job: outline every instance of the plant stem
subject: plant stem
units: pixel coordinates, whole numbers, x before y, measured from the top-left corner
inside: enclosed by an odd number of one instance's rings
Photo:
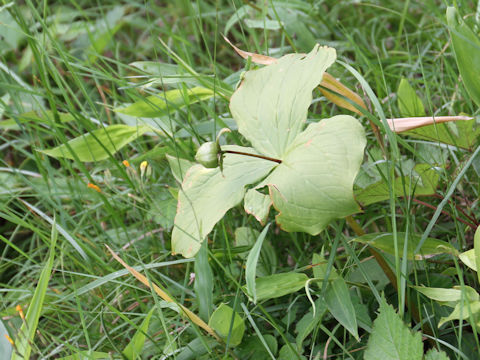
[[[273,158],[261,155],[248,153],[244,152],[237,151],[231,150],[222,150],[221,153],[237,154],[240,155],[253,157],[275,162],[280,164],[282,161],[278,159]]]

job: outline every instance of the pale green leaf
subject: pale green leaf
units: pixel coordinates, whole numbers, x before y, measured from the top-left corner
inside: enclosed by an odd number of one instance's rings
[[[175,157],[168,154],[166,154],[166,157],[168,161],[170,168],[175,179],[180,183],[182,183],[188,169],[192,167],[195,163],[191,161],[184,159]]]
[[[256,268],[256,276],[267,276],[274,273],[278,262],[275,250],[269,240],[264,240]],[[236,247],[235,251],[241,251],[238,255],[242,258],[246,258],[248,254],[244,253],[252,248],[260,234],[257,230],[247,227],[240,227],[235,230],[235,245]]]
[[[200,245],[216,223],[221,219],[228,210],[241,202],[245,193],[245,186],[259,181],[267,175],[276,164],[275,162],[252,157],[229,154],[225,154],[222,173],[219,168],[208,169],[200,165],[196,165],[189,169],[183,182],[182,189],[179,193],[179,199],[172,237],[172,252],[181,254],[185,257],[193,257],[200,247]],[[223,146],[222,150],[233,150],[254,153],[253,149],[236,146]]]
[[[475,254],[475,249],[471,249],[469,250],[464,252],[460,254],[459,255],[460,260],[466,265],[470,268],[475,271],[477,271],[476,259]]]
[[[446,317],[442,317],[439,322],[438,325],[439,328],[444,324],[449,321],[456,320],[467,320],[472,326],[476,326],[480,325],[480,301],[473,301],[471,302],[465,301],[458,303],[450,315]],[[474,320],[474,324],[471,323],[471,318]]]
[[[89,351],[80,351],[76,353],[75,354],[60,358],[57,360],[108,360],[112,359],[110,354],[105,352]]]
[[[431,195],[435,193],[440,176],[439,169],[429,164],[416,164],[410,176],[398,177],[395,180],[394,189],[395,187],[395,196],[402,197],[408,197],[426,195]],[[379,181],[361,189],[358,188],[354,190],[356,200],[365,206],[378,202],[388,200],[390,197],[390,190],[392,186],[382,180]]]
[[[8,119],[0,122],[0,129],[17,130],[21,130],[19,124],[24,124],[30,122],[36,122],[48,125],[55,122],[55,119],[52,110],[46,110],[44,111],[31,111],[16,116],[15,119]],[[72,114],[59,112],[58,114],[60,122],[65,123],[76,120]]]
[[[255,288],[256,286],[257,301],[265,300],[279,297],[296,292],[305,286],[308,279],[307,274],[290,272],[288,273],[283,273],[257,278]]]
[[[245,212],[252,215],[263,225],[265,224],[268,217],[269,211],[272,204],[271,196],[265,195],[254,189],[247,190],[244,200],[244,208]]]
[[[289,54],[279,59],[273,64],[257,70],[247,72],[241,85],[231,98],[230,105],[231,112],[238,125],[239,132],[248,139],[256,150],[265,155],[281,159],[296,137],[302,130],[307,117],[307,111],[312,99],[312,91],[321,81],[324,71],[335,61],[336,53],[333,48],[317,46],[308,54]]]
[[[280,22],[276,20],[264,19],[245,19],[244,21],[246,26],[250,28],[256,29],[260,29],[277,30],[281,29],[283,24]]]
[[[160,117],[194,103],[211,98],[214,94],[213,90],[201,87],[195,87],[187,90],[177,89],[171,90],[155,95],[150,96],[145,99],[124,107],[118,107],[113,110],[127,115],[148,118]]]
[[[255,283],[257,263],[259,258],[262,245],[268,231],[270,224],[268,224],[263,230],[260,234],[251,250],[250,251],[246,263],[245,275],[246,281],[246,286],[247,292],[252,299],[255,304],[257,300]]]
[[[195,276],[194,288],[196,296],[196,301],[198,305],[198,315],[205,320],[209,319],[213,309],[213,300],[214,280],[213,273],[208,260],[208,248],[206,243],[203,243],[199,251],[196,256],[194,268]]]
[[[421,360],[423,356],[423,346],[420,332],[414,333],[407,327],[396,313],[392,306],[388,305],[383,298],[380,304],[380,312],[373,325],[373,330],[369,338],[366,350],[364,356],[364,360],[398,360],[402,359],[415,360]]]
[[[441,302],[457,302],[463,299],[470,301],[479,301],[479,295],[476,290],[468,286],[464,286],[462,291],[462,288],[458,287],[452,289],[442,288],[437,288],[418,286],[414,286],[412,287],[429,298]]]
[[[56,222],[54,221],[51,232],[50,248],[48,258],[42,270],[32,298],[29,303],[27,312],[25,316],[25,320],[19,330],[17,338],[15,339],[16,351],[12,353],[11,360],[19,360],[30,359],[30,355],[34,344],[34,340],[38,324],[42,311],[55,257],[55,248],[57,240],[57,235]]]
[[[68,141],[68,146],[65,143],[52,149],[44,150],[38,150],[54,158],[60,158],[75,159],[68,147],[75,153],[79,160],[85,162],[91,162],[103,160],[114,154],[126,145],[144,134],[150,129],[144,126],[138,127],[134,127],[126,125],[117,124],[96,130]]]
[[[425,112],[423,104],[421,100],[417,95],[415,91],[411,86],[407,79],[402,78],[400,82],[399,87],[397,91],[397,100],[400,113],[402,117],[414,117],[425,116]]]
[[[476,104],[480,107],[480,38],[474,33],[457,13],[456,7],[448,7],[446,13],[447,21],[449,28],[453,47],[459,71],[466,89],[468,93]]]
[[[323,252],[323,248],[321,254],[314,253],[312,257],[313,274],[315,279],[324,279],[328,276],[328,280],[336,280],[339,276],[333,264],[329,270],[328,267],[328,261],[324,257]]]
[[[302,231],[315,235],[321,232],[333,219],[343,217],[359,211],[358,205],[353,198],[353,183],[363,159],[363,152],[366,142],[363,129],[359,122],[350,116],[340,115],[312,124],[293,141],[286,153],[282,162],[258,187],[268,184],[275,209],[279,212],[276,218],[277,223],[286,231]]]
[[[243,320],[231,307],[227,305],[222,303],[214,312],[211,317],[209,321],[208,325],[213,328],[218,335],[227,343],[231,346],[236,346],[240,344],[245,330],[245,325]]]
[[[124,349],[122,353],[127,359],[132,360],[136,360],[142,353],[142,352],[146,337],[146,334],[148,330],[151,317],[156,309],[153,307],[148,313],[135,333],[129,343]]]
[[[474,253],[475,265],[476,269],[479,269],[480,267],[480,227],[478,227],[475,233],[474,238]],[[480,272],[477,271],[477,277],[479,280],[480,282]]]
[[[9,334],[1,319],[0,320],[0,354],[2,354],[5,358],[6,359],[10,359],[10,356],[12,352],[13,348],[9,341],[7,340],[6,336],[9,336]]]
[[[421,235],[412,234],[407,237],[408,241],[407,256],[408,260],[419,260],[425,258],[431,257],[438,254],[451,253],[455,254],[457,251],[452,245],[444,241],[432,238],[427,238],[423,244],[419,253],[414,253],[415,250],[421,239]],[[391,255],[395,255],[394,238],[392,233],[371,233],[355,238],[354,241],[366,244],[381,250]],[[397,245],[400,250],[404,248],[405,237],[405,233],[399,232],[397,234]]]
[[[359,341],[357,320],[356,317],[355,309],[351,300],[347,285],[342,277],[338,277],[329,283],[325,291],[324,298],[329,311],[338,322],[343,326]]]

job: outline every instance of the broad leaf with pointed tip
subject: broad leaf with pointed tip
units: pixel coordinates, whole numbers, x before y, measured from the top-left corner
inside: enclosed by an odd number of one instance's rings
[[[183,181],[182,189],[179,193],[179,198],[172,237],[172,252],[180,253],[185,257],[191,257],[195,255],[204,239],[212,229],[215,224],[222,218],[227,211],[241,202],[245,194],[245,186],[260,181],[269,173],[276,163],[271,161],[234,154],[226,154],[223,163],[223,174],[219,168],[208,169],[200,165],[194,165],[187,172]],[[252,153],[256,153],[250,148],[235,146],[223,146],[222,150],[231,150]]]
[[[317,46],[308,54],[290,54],[283,57],[276,62],[259,70],[246,72],[244,81],[238,89],[232,96],[230,103],[230,109],[233,116],[238,125],[239,132],[248,139],[256,150],[265,155],[277,158],[281,158],[303,128],[307,118],[307,110],[312,100],[312,92],[321,82],[324,71],[335,61],[336,53],[333,48]]]
[[[219,169],[206,169],[198,164],[188,170],[179,197],[179,201],[172,241],[173,252],[180,253],[187,257],[194,256],[206,236],[229,209],[241,202],[245,195],[245,186],[256,185],[255,189],[268,186],[270,199],[254,190],[250,190],[245,201],[247,212],[251,212],[261,221],[266,221],[271,202],[279,213],[276,219],[285,231],[302,231],[318,235],[333,219],[356,213],[359,208],[353,197],[353,183],[363,158],[363,152],[366,142],[363,128],[357,120],[350,116],[342,115],[311,124],[304,130],[313,90],[321,82],[324,71],[335,59],[335,49],[317,46],[307,55],[293,54],[284,56],[272,64],[260,69],[247,72],[242,84],[231,98],[230,109],[240,131],[252,144],[255,149],[247,148],[248,152],[256,151],[261,155],[272,157],[282,163],[245,156],[226,154],[223,175]],[[236,148],[224,146],[223,150]]]

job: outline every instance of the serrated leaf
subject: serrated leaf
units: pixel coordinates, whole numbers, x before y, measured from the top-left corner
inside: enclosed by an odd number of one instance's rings
[[[415,250],[421,239],[421,235],[412,234],[408,236],[408,241],[407,258],[410,260],[419,260],[425,258],[431,257],[438,254],[449,253],[455,254],[457,251],[452,245],[444,241],[432,238],[427,238],[423,244],[419,253],[414,253]],[[394,239],[392,233],[371,233],[352,239],[355,241],[366,244],[381,250],[391,255],[395,255]],[[404,249],[405,233],[399,232],[397,234],[397,241],[398,249]]]
[[[425,360],[450,360],[446,353],[442,351],[439,351],[435,349],[430,349],[426,354],[425,356]]]
[[[245,325],[243,320],[231,307],[227,305],[222,303],[214,312],[211,317],[208,324],[212,327],[221,338],[231,346],[236,346],[240,344],[245,330]]]
[[[258,187],[268,185],[275,209],[280,213],[276,217],[277,222],[285,231],[302,231],[315,235],[319,233],[334,219],[353,214],[360,210],[353,197],[353,183],[363,159],[363,152],[366,142],[362,126],[352,116],[340,115],[310,125],[295,140],[286,152],[282,162]]]
[[[399,87],[397,91],[397,100],[399,109],[401,116],[406,117],[413,117],[424,116],[425,112],[423,104],[419,97],[417,95],[415,91],[411,86],[407,79],[402,78],[400,82]]]
[[[150,96],[145,99],[124,107],[118,107],[113,110],[127,115],[148,118],[161,117],[186,106],[197,102],[211,98],[214,94],[213,90],[201,87],[195,87],[187,90],[176,89]]]
[[[404,196],[423,196],[435,194],[438,183],[440,177],[438,169],[429,164],[417,164],[414,169],[412,176],[398,177],[395,180],[395,196],[401,197]],[[361,189],[358,188],[354,190],[356,200],[364,206],[366,206],[378,202],[388,200],[390,196],[389,184],[382,180]]]
[[[131,360],[135,360],[141,355],[145,341],[147,332],[149,327],[150,319],[156,309],[153,307],[148,313],[140,325],[127,346],[124,349],[122,353],[127,359]]]
[[[307,274],[290,272],[286,273],[276,274],[264,277],[257,278],[255,288],[256,286],[257,301],[260,301],[279,297],[293,293],[304,287],[308,278]]]
[[[290,54],[279,59],[274,63],[261,69],[247,72],[241,85],[233,95],[230,102],[230,110],[238,125],[239,132],[248,139],[256,150],[265,155],[279,159],[283,156],[296,137],[302,130],[307,117],[307,111],[312,99],[312,90],[321,82],[324,71],[335,61],[336,55],[335,49],[317,46],[308,55]]]
[[[179,199],[175,224],[172,234],[172,252],[181,254],[185,257],[191,257],[195,255],[206,236],[229,209],[239,204],[244,197],[246,185],[254,183],[265,177],[277,163],[271,161],[233,154],[225,154],[222,173],[219,168],[208,169],[200,165],[196,165],[189,169],[183,182],[182,189],[179,193]],[[232,150],[255,153],[252,149],[236,146],[223,146],[222,150]]]
[[[402,359],[417,360],[421,360],[423,356],[423,346],[420,332],[413,333],[403,322],[392,307],[386,303],[383,298],[380,304],[380,312],[373,325],[373,330],[369,338],[366,350],[364,356],[364,360],[397,360]]]
[[[347,285],[342,277],[338,277],[329,283],[325,291],[324,298],[329,311],[338,322],[346,329],[359,341],[357,320],[356,317],[355,309],[351,300]]]
[[[141,136],[150,129],[147,127],[135,127],[117,124],[96,130],[68,141],[68,145],[80,160],[84,162],[91,162],[103,160],[114,154],[126,145]],[[65,143],[52,149],[37,150],[52,157],[60,158],[75,159]]]

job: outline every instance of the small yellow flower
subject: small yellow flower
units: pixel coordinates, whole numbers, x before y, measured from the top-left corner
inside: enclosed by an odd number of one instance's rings
[[[92,183],[88,183],[87,187],[95,190],[96,191],[100,193],[101,191],[101,189],[96,185]]]
[[[14,342],[9,335],[5,334],[4,335],[5,337],[12,346],[15,346],[15,343]]]
[[[22,320],[25,320],[25,316],[22,308],[21,305],[17,305],[16,308],[16,310],[19,314]]]
[[[125,167],[129,168],[130,166],[130,162],[129,164],[128,160],[123,160],[122,162]]]
[[[142,161],[140,165],[140,173],[141,177],[148,176],[151,172],[151,170],[147,161]]]

